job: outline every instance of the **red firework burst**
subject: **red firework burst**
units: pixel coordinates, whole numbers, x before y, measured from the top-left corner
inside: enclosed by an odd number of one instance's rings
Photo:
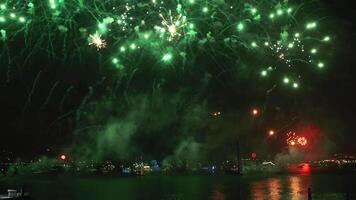
[[[287,145],[292,146],[306,146],[308,142],[306,138],[302,136],[299,136],[294,132],[291,131],[287,133],[287,137],[286,141]]]

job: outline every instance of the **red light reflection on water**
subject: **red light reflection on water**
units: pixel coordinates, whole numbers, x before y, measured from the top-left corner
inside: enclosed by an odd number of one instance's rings
[[[281,177],[271,178],[255,181],[250,185],[251,191],[251,199],[258,200],[281,200],[286,199],[295,200],[306,199],[307,195],[307,189],[310,184],[309,176],[300,176],[296,175],[296,176]]]
[[[293,165],[289,166],[288,169],[290,172],[300,174],[310,174],[311,172],[311,167],[309,163],[299,163],[301,164]]]

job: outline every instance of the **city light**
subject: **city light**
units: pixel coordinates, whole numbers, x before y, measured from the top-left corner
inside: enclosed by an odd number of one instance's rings
[[[221,112],[219,111],[215,112],[213,112],[212,115],[216,117],[221,115]]]
[[[254,159],[256,159],[257,155],[257,153],[256,152],[252,152],[251,154],[251,158]]]

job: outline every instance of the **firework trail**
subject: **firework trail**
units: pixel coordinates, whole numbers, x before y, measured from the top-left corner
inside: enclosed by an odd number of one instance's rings
[[[188,0],[180,2],[172,1],[130,1],[125,3],[118,1],[89,1],[85,3],[77,1],[50,0],[46,2],[18,1],[7,0],[1,4],[0,17],[0,23],[3,43],[11,42],[19,34],[24,34],[26,46],[31,48],[30,52],[42,49],[47,52],[49,57],[59,59],[61,51],[66,63],[70,57],[73,47],[77,46],[76,52],[88,51],[86,43],[101,52],[106,47],[104,63],[110,61],[120,74],[134,69],[129,66],[136,62],[136,66],[142,65],[140,57],[155,59],[158,66],[163,67],[167,65],[176,68],[184,63],[190,67],[194,67],[195,57],[202,52],[217,60],[227,59],[231,62],[237,59],[241,59],[252,67],[251,74],[266,79],[272,79],[274,84],[281,83],[295,89],[299,88],[302,84],[304,69],[311,65],[319,69],[326,67],[323,57],[326,48],[332,37],[318,30],[320,20],[312,18],[304,22],[297,19],[306,20],[301,14],[304,10],[302,5],[284,2],[270,1],[261,1],[257,3],[239,2],[216,2]],[[80,57],[84,55],[79,53]]]
[[[254,1],[243,1],[216,0],[212,1],[192,0],[139,0],[122,1],[118,0],[21,0],[0,0],[0,70],[5,71],[7,83],[19,76],[21,81],[34,80],[25,102],[25,109],[30,106],[39,84],[46,85],[46,70],[63,72],[58,80],[51,79],[54,83],[39,110],[44,110],[52,100],[59,83],[68,76],[68,88],[59,102],[59,116],[54,117],[45,132],[58,123],[74,115],[78,130],[87,130],[91,127],[105,127],[110,119],[95,121],[95,109],[109,110],[101,107],[110,105],[117,115],[123,115],[124,123],[113,123],[102,129],[111,136],[118,132],[124,128],[129,138],[139,129],[136,125],[148,120],[141,116],[141,112],[151,113],[150,121],[156,117],[155,109],[160,110],[162,105],[168,104],[164,111],[172,109],[172,117],[179,114],[190,116],[190,110],[176,111],[171,108],[206,103],[209,91],[202,90],[214,81],[228,85],[228,81],[245,86],[242,90],[248,90],[252,88],[247,86],[262,87],[265,102],[260,113],[255,118],[264,117],[271,98],[279,88],[295,91],[302,89],[309,83],[308,77],[313,77],[328,67],[328,51],[333,42],[334,36],[325,30],[323,18],[316,17],[315,2],[299,3],[295,1],[272,1],[268,0]],[[77,85],[84,85],[82,95],[76,108],[69,110],[64,109],[69,95],[73,96],[80,90]],[[152,90],[153,96],[164,96],[164,102],[157,103],[156,109],[146,108],[146,103],[155,105],[154,98],[148,103],[139,94],[147,94],[145,90]],[[304,146],[308,144],[308,139],[289,132],[286,144],[294,146]],[[167,90],[171,93],[184,93],[184,97],[176,98],[183,102],[176,102],[169,97],[160,93]],[[181,141],[175,143],[185,147],[196,143],[193,138],[191,142]],[[214,111],[219,117],[224,118],[224,112]],[[197,114],[195,118],[205,119],[203,114]],[[99,103],[104,100],[113,101],[104,105]],[[124,109],[131,109],[130,114],[125,115]],[[168,119],[161,110],[162,119]],[[137,97],[141,101],[134,101],[132,96]],[[135,104],[142,105],[142,109],[137,108]],[[184,125],[185,121],[175,123]],[[213,113],[207,111],[199,113]],[[154,131],[159,132],[155,126]]]

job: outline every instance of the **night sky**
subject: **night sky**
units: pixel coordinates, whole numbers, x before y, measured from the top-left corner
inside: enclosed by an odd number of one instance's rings
[[[89,151],[91,144],[96,155],[103,158],[114,157],[129,159],[143,154],[148,158],[164,158],[169,155],[178,154],[183,148],[187,151],[195,151],[195,147],[208,158],[215,158],[220,154],[232,151],[234,141],[239,136],[247,153],[256,149],[264,155],[277,153],[283,150],[284,133],[290,130],[312,132],[311,138],[319,141],[311,141],[315,148],[309,147],[308,151],[335,153],[341,152],[350,153],[356,152],[354,126],[356,106],[355,86],[356,62],[355,51],[356,34],[355,21],[356,8],[350,0],[324,0],[316,4],[324,9],[314,11],[319,16],[325,16],[323,28],[332,38],[331,45],[323,52],[327,66],[318,73],[309,69],[303,70],[303,82],[297,91],[279,86],[268,96],[266,92],[273,87],[275,79],[264,82],[249,66],[265,59],[259,54],[248,54],[244,51],[234,59],[229,60],[224,57],[234,55],[228,48],[217,45],[210,46],[213,50],[206,51],[191,45],[185,50],[197,52],[193,54],[189,64],[179,61],[172,67],[156,68],[155,54],[142,56],[138,54],[130,58],[126,70],[132,72],[117,76],[116,69],[108,68],[111,64],[110,45],[120,40],[119,36],[107,38],[108,47],[99,51],[88,45],[78,32],[63,33],[46,31],[55,30],[59,23],[49,24],[41,30],[40,22],[28,31],[18,30],[19,34],[13,34],[10,41],[0,41],[0,113],[1,117],[0,148],[12,151],[19,156],[31,158],[40,154],[58,155],[63,152],[68,152],[88,158],[94,153]],[[74,30],[90,25],[85,15],[73,16],[78,23],[72,23]],[[270,128],[276,129],[281,136],[273,141],[266,140],[265,131]],[[254,107],[264,111],[258,119],[251,119],[250,112]],[[126,132],[126,136],[111,135],[111,129]],[[119,150],[110,150],[116,146],[114,140],[118,140]],[[213,112],[221,112],[221,116],[212,116]],[[95,133],[110,135],[102,138]],[[260,142],[268,145],[259,147]],[[185,66],[184,70],[175,66]],[[14,27],[7,27],[10,31]],[[67,42],[63,43],[63,37]]]

